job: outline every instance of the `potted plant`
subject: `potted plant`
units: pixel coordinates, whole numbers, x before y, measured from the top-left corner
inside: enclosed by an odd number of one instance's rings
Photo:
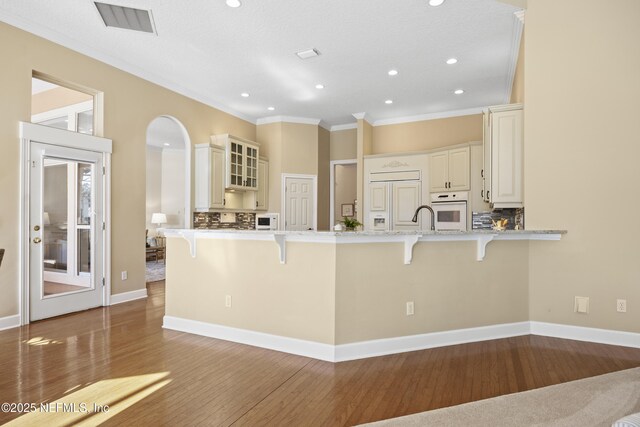
[[[347,231],[355,231],[356,228],[362,225],[356,218],[348,217],[343,217],[343,222]]]

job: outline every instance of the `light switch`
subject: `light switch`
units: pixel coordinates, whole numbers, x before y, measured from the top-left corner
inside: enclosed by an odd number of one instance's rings
[[[576,296],[575,299],[574,311],[578,313],[582,313],[585,314],[589,313],[589,297],[582,297]]]

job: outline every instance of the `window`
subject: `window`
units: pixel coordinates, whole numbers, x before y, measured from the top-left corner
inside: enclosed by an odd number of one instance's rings
[[[92,135],[94,134],[94,100],[92,95],[66,87],[55,84],[37,77],[32,77],[32,100],[31,119],[32,123],[36,123],[56,128]]]

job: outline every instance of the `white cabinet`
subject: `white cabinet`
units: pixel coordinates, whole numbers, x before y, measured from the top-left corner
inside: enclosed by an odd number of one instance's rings
[[[470,187],[470,154],[469,147],[463,147],[432,153],[429,157],[430,192],[467,191]]]
[[[517,208],[523,206],[523,112],[522,103],[502,106],[490,107],[485,114],[485,120],[486,124],[484,145],[485,153],[484,178],[485,200],[491,202],[495,208]]]
[[[407,182],[396,182],[392,183],[392,198],[393,202],[392,221],[394,229],[411,228],[419,228],[419,223],[411,222],[417,208],[421,203],[420,190],[422,184],[418,181],[409,181]]]
[[[370,203],[370,211],[387,211],[387,197],[388,189],[387,183],[371,183],[369,187]]]
[[[225,207],[225,152],[224,148],[215,146],[210,144],[196,144],[195,149],[195,204],[194,208],[197,210],[220,209]]]
[[[243,208],[249,210],[267,210],[269,202],[268,193],[269,195],[269,164],[267,160],[263,159],[259,159],[258,164],[258,172],[257,170],[258,184],[257,191],[248,191],[244,193],[243,200]]]
[[[258,174],[259,144],[255,142],[247,140],[227,134],[223,134],[210,137],[215,144],[226,147],[226,172],[225,185],[227,189],[257,191],[258,187]]]

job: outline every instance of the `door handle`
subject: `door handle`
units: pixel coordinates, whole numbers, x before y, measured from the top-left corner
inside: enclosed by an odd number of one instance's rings
[[[41,241],[41,238],[37,237],[33,239],[33,242],[37,244],[41,243],[42,239]]]

